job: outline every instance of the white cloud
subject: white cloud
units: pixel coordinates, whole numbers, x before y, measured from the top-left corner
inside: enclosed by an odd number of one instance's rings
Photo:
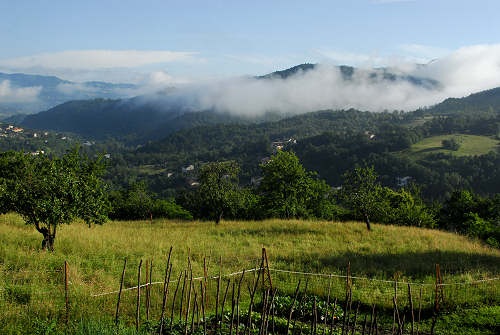
[[[197,53],[191,52],[157,51],[121,50],[72,50],[53,53],[44,53],[32,56],[22,57],[0,60],[0,67],[18,69],[39,67],[56,69],[60,68],[93,70],[102,69],[139,67],[153,64],[188,61],[192,61]]]
[[[500,44],[471,46],[459,49],[429,64],[423,65],[386,58],[349,54],[335,54],[336,58],[354,59],[367,64],[377,64],[383,61],[389,68],[390,72],[400,75],[398,80],[385,80],[381,74],[373,78],[371,69],[358,69],[350,80],[344,80],[338,68],[332,65],[321,65],[310,71],[299,73],[284,80],[280,79],[262,80],[248,77],[223,80],[187,86],[175,92],[175,96],[188,97],[194,108],[205,109],[213,108],[218,110],[247,115],[256,115],[271,111],[279,111],[287,113],[301,113],[324,109],[344,109],[353,108],[372,111],[393,110],[412,110],[438,103],[449,97],[462,97],[475,92],[500,86]],[[433,88],[415,84],[403,78],[410,75],[417,78],[434,79],[441,84]],[[413,46],[409,48],[422,52],[430,49]]]
[[[77,94],[86,93],[97,93],[97,89],[94,87],[87,86],[83,84],[79,83],[62,83],[58,85],[57,85],[56,89],[60,92],[64,94],[69,96]]]
[[[41,87],[12,87],[9,80],[5,80],[0,83],[0,102],[5,103],[29,102],[33,102],[37,100],[38,94],[40,93]]]
[[[500,44],[493,44],[491,45],[480,45],[464,47],[457,50],[442,58],[436,60],[424,67],[417,69],[415,73],[419,75],[434,78],[442,82],[446,90],[447,94],[454,97],[467,95],[475,92],[500,86]]]

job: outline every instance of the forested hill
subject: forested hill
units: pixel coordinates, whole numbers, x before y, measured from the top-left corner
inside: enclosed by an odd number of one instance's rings
[[[79,83],[61,79],[54,76],[35,75],[20,73],[6,74],[8,73],[0,73],[0,84],[6,85],[15,89],[33,89],[35,95],[30,99],[15,101],[4,101],[0,102],[0,117],[36,113],[48,109],[65,102],[78,99],[107,98],[111,98],[115,99],[127,96],[128,91],[136,89],[136,85],[130,84],[100,82],[96,81]]]
[[[449,98],[440,103],[425,110],[425,112],[434,115],[446,115],[458,112],[463,112],[486,111],[491,109],[496,111],[500,110],[500,87],[472,94],[466,97],[460,98]]]
[[[70,132],[95,139],[118,138],[126,142],[132,139],[134,144],[163,138],[172,132],[186,128],[190,128],[202,125],[209,125],[221,123],[240,122],[247,122],[239,116],[225,113],[217,113],[209,110],[196,112],[187,110],[177,105],[164,105],[155,101],[147,102],[140,98],[123,100],[100,99],[72,101],[59,105],[47,111],[25,117],[21,125],[28,128]]]
[[[141,148],[138,152],[157,153],[173,152],[178,150],[195,152],[199,151],[217,149],[228,151],[229,148],[236,148],[251,142],[259,140],[264,137],[268,142],[273,141],[293,139],[299,139],[320,134],[327,131],[343,134],[357,133],[369,129],[376,129],[378,125],[384,122],[395,124],[406,122],[407,116],[401,113],[370,113],[352,109],[338,111],[326,110],[299,115],[272,122],[264,122],[256,124],[238,124],[203,126],[176,132],[159,141],[148,144]]]
[[[180,129],[219,123],[247,122],[258,122],[265,121],[270,114],[259,115],[254,117],[245,117],[233,110],[223,114],[211,109],[206,110],[196,106],[197,97],[189,93],[176,95],[168,91],[129,99],[114,100],[98,99],[70,101],[34,115],[27,116],[21,124],[26,127],[40,129],[72,132],[83,136],[97,138],[110,137],[133,137],[140,141],[154,140]],[[362,71],[376,82],[383,81],[406,81],[413,85],[427,88],[431,90],[439,86],[437,82],[430,79],[394,74],[388,69],[363,70],[347,66],[339,66],[338,69],[346,83],[354,79],[356,71]],[[320,65],[310,64],[303,64],[282,71],[278,71],[256,78],[260,80],[269,80],[273,79],[284,80],[297,75],[318,69]],[[289,116],[286,110],[274,111],[275,119]],[[335,67],[328,70],[334,71]]]

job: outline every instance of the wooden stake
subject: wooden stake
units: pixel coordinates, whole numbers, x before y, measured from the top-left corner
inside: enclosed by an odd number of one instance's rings
[[[191,300],[192,284],[193,278],[192,271],[190,271],[190,276],[188,294],[187,292],[188,295],[186,303],[187,303],[185,319],[185,335],[189,334],[188,333],[189,316],[190,310]]]
[[[218,320],[218,311],[220,296],[221,281],[222,271],[222,256],[220,256],[219,263],[219,274],[217,282],[216,304],[216,309],[215,313],[216,321],[215,331],[217,334],[217,328],[219,323]]]
[[[177,283],[173,298],[172,305],[171,314],[170,327],[170,331],[172,331],[173,325],[174,316],[175,306],[175,302],[180,283],[182,276],[182,272],[181,272],[177,281]]]
[[[163,327],[165,311],[168,294],[169,283],[170,281],[170,277],[172,269],[172,264],[170,264],[170,260],[173,247],[171,245],[169,252],[169,254],[166,267],[164,280],[163,291],[162,308],[160,320],[160,334],[163,334]],[[168,277],[167,275],[168,272]]]
[[[304,293],[302,298],[299,304],[299,310],[301,310],[303,305],[305,304],[307,298],[308,280],[307,278],[306,281],[304,289]],[[292,334],[295,334],[295,328],[296,324],[295,321],[297,320],[294,320],[294,322]],[[302,324],[300,324],[300,334],[302,334]]]
[[[253,289],[254,290],[250,291],[250,302],[248,316],[248,321],[245,331],[248,330],[248,335],[250,335],[250,330],[251,332],[252,325],[251,321],[252,317],[253,303],[256,290],[258,285],[260,273],[255,277],[254,275],[254,284]],[[262,264],[261,262],[261,266],[260,270],[262,270]]]
[[[68,326],[69,320],[69,301],[68,282],[68,269],[69,267],[67,261],[65,261],[65,303],[65,307],[66,311],[65,318],[66,327]]]
[[[222,333],[222,328],[224,320],[224,311],[225,303],[227,296],[228,291],[231,280],[230,277],[227,282],[226,288],[225,291],[223,298],[221,309],[221,313],[220,318],[221,318],[220,329]]]
[[[137,290],[137,296],[136,315],[136,331],[139,331],[140,311],[140,283],[141,275],[142,259],[141,259],[139,264],[138,271]]]
[[[422,291],[422,287],[420,287],[419,294],[419,305],[418,318],[416,330],[417,335],[419,334],[419,327],[421,319],[421,305]]]
[[[368,334],[371,335],[373,331],[374,327],[375,308],[375,302],[372,307],[372,310],[370,320],[370,326]]]
[[[195,302],[196,313],[197,319],[197,329],[201,328],[200,327],[200,310],[198,302],[198,298]],[[203,300],[203,289],[200,289],[200,294],[202,302]]]
[[[328,313],[330,300],[330,296],[332,283],[332,276],[330,273],[329,278],[329,285],[328,292],[327,301],[324,318],[323,335],[325,334],[327,326]]]
[[[118,295],[116,311],[115,316],[115,324],[118,325],[119,321],[119,314],[121,297],[123,286],[124,278],[126,270],[127,260],[127,258],[125,258],[120,283],[120,287]]]
[[[206,335],[207,331],[206,326],[205,306],[205,303],[203,299],[201,300],[202,308],[203,326],[203,331],[204,335]],[[203,290],[203,285],[204,284],[200,283],[200,288],[202,292]],[[203,293],[206,295],[206,292]]]
[[[313,307],[313,319],[312,334],[315,335],[317,334],[317,300],[316,296],[314,296]]]
[[[346,291],[347,289],[346,296],[346,300],[344,309],[343,322],[342,326],[342,330],[341,334],[344,335],[345,332],[349,322],[350,312],[350,291],[348,286],[346,286]]]
[[[240,301],[241,285],[245,274],[245,270],[243,270],[243,271],[238,284],[237,300],[236,304],[237,312],[237,320],[236,331],[236,335],[239,335],[240,316]]]
[[[190,330],[190,334],[193,334],[194,330],[195,311],[196,310],[197,302],[197,292],[195,288],[193,286],[194,296],[194,300],[192,312],[191,323]]]
[[[187,270],[185,270],[184,273],[182,290],[181,291],[181,297],[179,313],[179,318],[182,322],[183,309],[184,299],[185,296],[184,296],[186,284],[187,276]]]
[[[269,293],[269,289],[268,289],[264,291],[263,298],[262,302],[263,302],[262,310],[261,315],[261,323],[259,331],[259,335],[263,335],[265,327],[266,318],[268,299]]]
[[[396,311],[397,310],[393,309],[393,320],[391,334],[394,334],[395,329],[396,317]],[[396,275],[395,279],[394,294],[394,296],[397,303],[397,297],[398,277]]]
[[[149,320],[148,311],[149,305],[148,307],[149,299],[149,259],[146,259],[146,278],[145,285],[146,283],[145,290],[145,296],[146,312],[147,320]]]
[[[149,280],[147,288],[147,293],[146,298],[147,296],[146,305],[146,312],[147,320],[149,320],[150,312],[151,296],[151,292],[152,274],[153,264],[153,260],[152,258],[150,262],[149,275]]]
[[[204,288],[205,296],[202,296],[202,299],[205,299],[205,304],[207,304],[208,303],[206,294],[207,290],[207,266],[206,257],[205,255],[203,259],[204,273],[204,279],[203,277]]]
[[[295,291],[294,298],[292,302],[288,318],[287,323],[287,330],[286,334],[288,334],[290,329],[290,324],[292,317],[293,312],[294,310],[294,306],[297,299],[300,287],[301,282],[300,278],[297,287]]]
[[[267,277],[269,281],[269,284],[271,291],[273,287],[272,284],[272,279],[271,279],[269,263],[266,249],[264,248],[262,248],[262,252],[263,262],[265,262],[264,265],[263,263],[265,271],[263,273],[263,285],[264,283],[264,274],[267,274]]]
[[[230,335],[233,335],[234,317],[235,305],[236,304],[235,299],[235,282],[233,279],[232,292],[231,309],[231,318],[230,331]]]
[[[415,319],[413,306],[413,302],[411,290],[410,284],[408,282],[408,295],[410,308],[411,318],[411,335],[414,335],[414,325]]]
[[[357,318],[359,310],[360,304],[360,302],[358,302],[356,310],[354,319],[353,324],[353,326],[352,330],[351,335],[354,335],[355,333],[356,328],[357,324]]]
[[[275,299],[277,292],[277,288],[275,288],[272,296],[270,308],[272,309],[272,335],[275,335]],[[268,326],[266,322],[266,324],[265,335],[268,335],[268,330],[267,332]]]
[[[364,317],[364,319],[362,331],[362,335],[366,335],[365,334],[367,323],[367,314],[365,314]]]
[[[335,298],[334,302],[333,313],[330,326],[329,334],[332,334],[335,324],[335,315],[337,303],[337,298]]]
[[[396,315],[398,324],[398,329],[400,333],[402,328],[400,317],[398,308],[397,304],[396,297],[393,296],[393,301],[394,311]]]

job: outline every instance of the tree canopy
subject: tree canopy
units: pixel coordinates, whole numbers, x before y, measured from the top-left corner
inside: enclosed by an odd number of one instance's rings
[[[35,226],[36,230],[43,235],[42,249],[53,250],[57,227],[62,224],[69,224],[77,218],[81,219],[90,226],[92,223],[99,224],[106,222],[109,208],[105,191],[105,185],[100,177],[104,171],[104,165],[100,159],[94,160],[80,154],[77,148],[60,158],[51,157],[42,154],[35,156],[18,152],[5,152],[0,154],[0,185],[5,184],[5,190],[1,207],[4,212],[10,210],[19,213],[25,220],[26,224]]]

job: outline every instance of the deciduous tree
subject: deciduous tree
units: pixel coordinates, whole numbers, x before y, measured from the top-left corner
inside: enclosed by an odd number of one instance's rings
[[[200,185],[198,190],[199,200],[206,209],[207,207],[209,217],[215,220],[216,224],[220,222],[224,214],[232,210],[233,206],[232,205],[235,200],[238,185],[237,180],[239,170],[239,166],[233,161],[227,161],[225,162],[217,162],[209,163],[203,166],[199,174],[199,179]]]
[[[380,195],[381,187],[377,180],[377,176],[374,170],[374,167],[358,167],[353,170],[346,172],[343,177],[343,182],[341,194],[344,203],[353,210],[356,215],[363,218],[366,224],[368,230],[371,230],[370,217],[377,213],[377,205],[380,200]]]
[[[25,220],[26,224],[32,225],[43,235],[42,248],[50,251],[54,250],[54,243],[58,226],[62,224],[69,224],[79,217],[90,226],[92,223],[101,224],[106,221],[109,208],[105,191],[105,185],[100,177],[104,170],[101,160],[93,160],[81,155],[76,147],[75,149],[60,158],[43,155],[33,156],[19,152],[8,152],[0,154],[0,180],[6,185],[8,200],[5,207],[20,214]]]

